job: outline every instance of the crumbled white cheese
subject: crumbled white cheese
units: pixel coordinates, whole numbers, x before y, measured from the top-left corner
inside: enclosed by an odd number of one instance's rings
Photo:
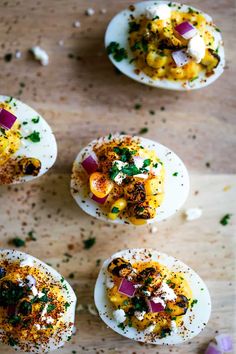
[[[46,304],[43,309],[41,315],[41,317],[44,321],[45,318],[45,314],[47,313],[48,304]]]
[[[34,285],[33,287],[32,285],[31,290],[33,294],[33,296],[36,296],[38,293],[38,291],[36,287]]]
[[[202,37],[198,34],[197,34],[189,40],[188,45],[187,52],[192,59],[197,63],[200,63],[201,61],[204,57],[206,48],[205,43]]]
[[[137,289],[143,286],[141,285],[143,284],[134,284],[134,288]]]
[[[146,296],[150,296],[151,294],[151,292],[147,290],[142,290],[142,293]]]
[[[158,230],[157,226],[152,226],[151,229],[151,233],[156,233]]]
[[[88,8],[85,12],[86,15],[89,16],[93,16],[95,14],[95,10],[92,8]]]
[[[150,325],[145,329],[145,333],[148,334],[150,334],[155,330],[156,324],[152,324]]]
[[[100,11],[101,14],[106,14],[107,13],[107,9],[106,8],[102,8]]]
[[[73,25],[75,28],[79,28],[81,25],[80,21],[79,20],[75,20],[77,21],[74,21]]]
[[[38,298],[40,298],[44,296],[45,294],[46,293],[40,292],[36,295],[38,295]]]
[[[54,321],[54,319],[50,316],[49,315],[46,319],[46,323],[48,324],[52,324]]]
[[[106,279],[106,287],[109,289],[113,288],[115,284],[114,283],[111,277],[109,276],[107,276]]]
[[[146,313],[145,311],[136,311],[135,310],[134,315],[139,321],[142,321],[143,320]]]
[[[155,303],[160,303],[165,309],[166,305],[166,304],[164,300],[159,296],[155,296],[150,299]]]
[[[165,4],[157,4],[159,5],[155,5],[146,7],[146,17],[151,20],[154,19],[166,20],[170,18],[171,16],[171,10],[169,6]]]
[[[15,55],[16,59],[20,59],[22,55],[21,51],[17,50],[16,49]]]
[[[20,263],[20,267],[28,266],[31,267],[34,265],[33,259],[31,257],[27,257],[22,261]]]
[[[125,311],[122,309],[118,309],[114,311],[113,312],[113,316],[115,320],[118,324],[125,322],[126,318]]]
[[[176,333],[175,334],[178,332],[178,328],[175,321],[171,321],[171,329],[172,333]]]
[[[62,39],[58,41],[59,46],[64,46],[64,39],[63,41]]]
[[[89,313],[95,316],[99,315],[98,314],[96,309],[94,305],[95,304],[88,304],[88,309]]]
[[[177,297],[174,291],[171,287],[169,287],[167,283],[163,282],[162,282],[161,286],[154,292],[155,296],[159,296],[165,301],[172,301],[176,299]]]
[[[37,330],[40,330],[41,328],[40,324],[34,324],[34,328],[35,326]]]
[[[120,172],[117,175],[114,179],[115,182],[119,185],[121,184],[126,177],[126,174],[125,174],[120,170],[124,167],[128,165],[128,164],[123,162],[119,160],[115,160],[114,162],[113,160],[113,166],[116,166]]]
[[[31,48],[31,52],[32,52],[36,60],[39,60],[42,65],[45,66],[49,64],[49,57],[46,51],[42,49],[42,48],[38,46],[35,46]]]
[[[190,208],[185,211],[185,216],[187,221],[190,221],[200,218],[202,214],[202,209],[198,208]]]

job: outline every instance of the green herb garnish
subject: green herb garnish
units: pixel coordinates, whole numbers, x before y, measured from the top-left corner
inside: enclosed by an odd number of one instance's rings
[[[111,213],[118,214],[120,212],[119,208],[115,207],[113,207],[111,211]]]
[[[112,54],[114,59],[118,62],[122,61],[124,59],[128,58],[127,52],[124,48],[120,48],[120,44],[116,42],[112,42],[108,45],[107,50],[108,55]]]
[[[34,131],[32,132],[34,133],[32,133],[26,137],[25,138],[25,139],[29,139],[33,142],[36,143],[40,141],[41,139],[39,134],[41,133]]]
[[[32,117],[32,122],[36,124],[39,122],[40,118],[38,115],[37,117],[33,118]]]
[[[221,218],[220,223],[221,225],[226,226],[229,222],[230,219],[232,215],[231,214],[227,214],[225,215]]]
[[[178,176],[178,172],[175,172],[171,175],[174,176]]]
[[[25,241],[22,239],[18,237],[13,238],[10,242],[11,243],[16,247],[21,247],[25,246]]]
[[[191,308],[196,304],[199,302],[197,301],[199,300],[196,299],[192,300],[191,304]]]
[[[85,240],[84,241],[83,239],[84,249],[89,249],[95,244],[96,240],[96,238],[92,237],[89,238]]]
[[[49,313],[53,311],[56,307],[56,305],[52,304],[48,304],[47,309],[47,313]]]
[[[148,128],[146,127],[144,127],[140,129],[139,134],[144,134],[148,132]]]
[[[140,24],[136,23],[135,21],[131,21],[130,23],[129,21],[129,33],[131,33],[139,30],[140,28]]]

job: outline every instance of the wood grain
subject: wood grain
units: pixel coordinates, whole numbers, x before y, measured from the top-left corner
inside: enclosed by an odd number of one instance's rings
[[[106,56],[103,44],[104,31],[112,16],[131,2],[124,0],[79,0],[18,0],[2,1],[0,3],[0,93],[18,97],[38,110],[52,126],[58,141],[59,155],[55,166],[47,175],[32,183],[16,186],[0,188],[0,247],[8,247],[9,240],[15,236],[26,238],[29,231],[34,230],[37,241],[28,241],[22,250],[50,263],[66,277],[73,272],[75,277],[69,280],[78,294],[79,303],[85,305],[93,303],[93,288],[99,268],[96,264],[98,259],[102,261],[115,251],[127,247],[152,247],[181,259],[195,269],[208,285],[212,296],[213,310],[209,324],[203,333],[189,343],[176,347],[154,347],[132,342],[107,329],[98,317],[93,315],[86,309],[77,312],[77,332],[70,343],[57,353],[69,354],[74,350],[78,353],[107,354],[124,353],[128,354],[159,353],[202,354],[207,344],[217,332],[236,332],[234,317],[236,313],[235,294],[235,213],[236,184],[235,179],[236,161],[234,157],[236,148],[235,99],[235,37],[234,0],[185,1],[211,14],[222,31],[226,48],[227,65],[224,75],[211,86],[200,91],[185,93],[170,92],[146,87],[116,73]],[[189,169],[191,177],[191,193],[185,207],[202,207],[204,216],[193,222],[186,222],[181,212],[157,227],[157,232],[152,233],[152,227],[113,226],[92,219],[81,211],[74,202],[69,191],[70,170],[73,160],[80,148],[97,136],[124,130],[128,133],[138,132],[144,125],[150,129],[145,136],[163,143],[179,154]],[[49,52],[50,65],[44,68],[29,55],[28,48],[38,43]],[[83,240],[91,236],[96,237],[96,244],[89,250],[83,250]],[[3,61],[6,53],[14,54],[17,49],[22,52],[22,57],[8,62]],[[218,221],[226,213],[234,214],[229,225],[222,227]],[[97,10],[94,16],[88,17],[84,13],[89,6]],[[0,353],[13,353],[12,349],[1,346]],[[81,21],[81,28],[72,27],[75,20]],[[143,104],[140,110],[133,109],[136,103]],[[108,9],[105,15],[99,12],[102,8]],[[149,110],[154,110],[156,115],[150,115]],[[63,46],[58,44],[61,39],[65,42]],[[65,253],[72,255],[69,260]]]

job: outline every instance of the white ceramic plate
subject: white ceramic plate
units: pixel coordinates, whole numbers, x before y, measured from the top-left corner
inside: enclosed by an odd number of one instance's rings
[[[218,49],[218,54],[221,59],[219,64],[215,70],[213,75],[207,78],[203,72],[193,81],[173,81],[165,79],[153,80],[143,72],[136,74],[134,70],[137,69],[134,63],[130,63],[130,61],[133,57],[133,53],[130,49],[128,41],[129,19],[131,15],[138,17],[145,12],[146,7],[162,3],[166,4],[170,1],[145,1],[139,3],[133,4],[136,10],[132,11],[127,8],[119,13],[112,19],[107,28],[105,36],[105,48],[113,41],[119,43],[121,47],[126,49],[128,53],[128,59],[125,59],[120,62],[115,61],[112,55],[108,55],[111,61],[122,73],[138,82],[151,86],[173,90],[183,91],[197,89],[207,86],[215,81],[223,72],[225,64],[225,59],[223,43],[221,33],[217,31],[215,26],[212,23],[212,18],[208,15],[197,9],[191,6],[191,8],[203,14],[209,23],[207,27],[212,32],[215,39],[215,49]],[[185,5],[171,1],[172,6],[171,9],[179,9],[177,11],[188,12],[189,5]]]
[[[172,151],[166,147],[158,143],[148,139],[140,137],[132,137],[135,139],[139,139],[142,146],[147,149],[155,150],[158,157],[164,164],[165,173],[164,192],[165,194],[163,203],[161,205],[157,210],[155,218],[147,220],[148,223],[158,222],[171,216],[181,208],[187,198],[189,191],[189,176],[186,167],[178,156]],[[77,204],[88,214],[98,219],[120,224],[129,223],[128,219],[122,219],[118,218],[114,220],[108,219],[106,215],[95,201],[93,201],[88,195],[85,199],[84,195],[86,188],[82,182],[75,178],[76,172],[82,170],[81,162],[83,161],[85,157],[92,153],[94,145],[104,142],[108,142],[115,137],[123,139],[128,136],[116,134],[109,138],[108,136],[93,141],[87,146],[79,152],[74,162],[71,184],[71,192]],[[178,172],[178,176],[173,176],[174,172]]]
[[[192,269],[182,262],[175,258],[151,249],[127,249],[114,254],[104,262],[101,269],[96,282],[94,296],[95,304],[102,320],[112,329],[121,335],[140,342],[150,343],[160,345],[166,344],[170,345],[174,344],[178,344],[191,339],[199,334],[205,327],[209,319],[211,311],[211,301],[209,292],[204,282]],[[156,261],[175,272],[182,272],[189,284],[193,294],[193,299],[197,299],[198,301],[183,317],[183,325],[179,327],[177,333],[173,333],[165,338],[160,339],[156,338],[154,339],[143,332],[138,332],[134,327],[126,327],[124,331],[120,328],[118,326],[112,315],[114,309],[107,296],[106,290],[107,268],[112,259],[117,258],[118,256],[127,260],[132,264],[136,261],[143,261],[147,262],[151,260]]]

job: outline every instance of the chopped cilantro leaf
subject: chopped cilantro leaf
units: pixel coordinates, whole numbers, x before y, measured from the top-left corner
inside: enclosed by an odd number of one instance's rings
[[[119,208],[115,207],[113,207],[111,211],[111,213],[118,214],[120,212]]]
[[[150,165],[151,163],[151,159],[145,159],[143,162],[143,168],[144,168]]]
[[[26,137],[25,138],[25,139],[29,139],[33,142],[36,143],[40,141],[41,140],[40,137],[39,132],[33,131],[33,133],[32,133]]]
[[[197,305],[198,301],[197,299],[193,299],[191,303],[191,309],[196,303]]]
[[[131,21],[130,23],[129,21],[129,33],[131,33],[139,30],[140,28],[140,24],[136,23],[135,21]]]
[[[119,43],[115,42],[112,42],[108,45],[107,50],[108,55],[112,54],[114,59],[118,62],[122,61],[124,59],[128,58],[127,52],[124,48],[120,48],[120,47]]]
[[[139,174],[140,172],[140,171],[134,164],[130,164],[130,165],[122,167],[121,171],[125,174],[129,176],[133,176]]]
[[[226,214],[221,218],[220,223],[221,225],[226,226],[229,222],[230,219],[232,215],[230,214]]]
[[[48,304],[47,309],[47,313],[49,313],[53,311],[56,307],[56,305],[52,304]]]
[[[94,237],[91,237],[85,240],[83,240],[84,245],[84,249],[89,249],[95,244],[96,240]]]
[[[32,122],[36,124],[39,122],[40,118],[38,115],[37,117],[33,118],[32,117]]]
[[[124,331],[125,330],[125,326],[124,323],[121,323],[117,326],[120,328]]]
[[[109,177],[110,175],[111,180],[115,180],[116,177],[119,173],[120,172],[116,164],[114,164],[111,168],[109,172]]]
[[[178,172],[174,172],[172,176],[178,176]]]

